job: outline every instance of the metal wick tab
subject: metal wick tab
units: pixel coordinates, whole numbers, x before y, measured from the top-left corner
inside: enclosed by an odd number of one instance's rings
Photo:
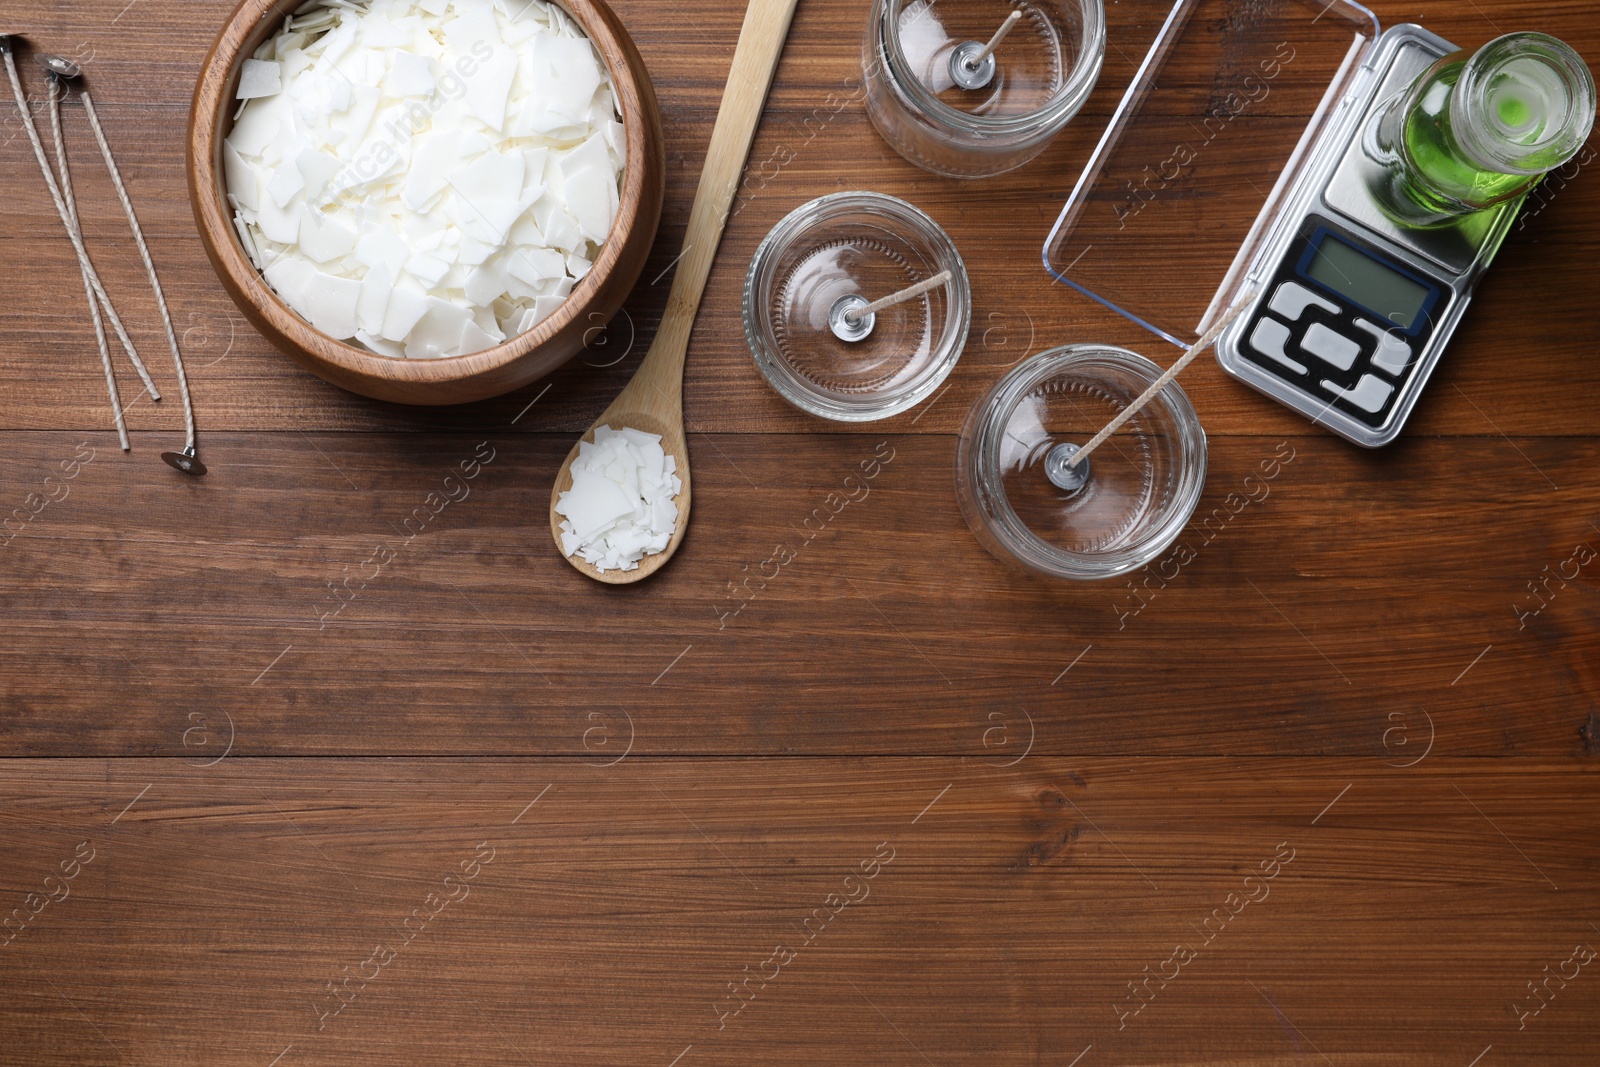
[[[1015,27],[1022,17],[1021,10],[1013,10],[988,42],[968,41],[956,47],[951,53],[949,63],[949,74],[955,85],[963,90],[975,90],[984,88],[991,84],[997,72],[997,63],[994,53],[1004,39]]]
[[[1071,459],[1081,451],[1080,446],[1070,443],[1057,444],[1047,455],[1044,464],[1045,473],[1051,484],[1068,493],[1080,492],[1092,478],[1091,462],[1087,457],[1076,466],[1071,465]]]
[[[837,300],[830,309],[828,319],[831,330],[839,340],[849,343],[862,341],[872,334],[876,321],[876,313],[862,311],[870,304],[862,295],[848,295]]]
[[[196,450],[192,445],[181,452],[166,452],[161,454],[161,459],[175,469],[183,473],[198,477],[207,474],[207,468],[197,457]]]
[[[984,88],[991,84],[997,71],[997,61],[992,52],[977,60],[978,54],[985,51],[984,43],[976,41],[968,41],[956,47],[950,55],[949,68],[950,77],[957,87],[966,90],[975,90]]]
[[[59,56],[41,54],[36,57],[41,66],[53,77],[57,78],[64,82],[78,81],[82,76],[82,69],[78,64]]]

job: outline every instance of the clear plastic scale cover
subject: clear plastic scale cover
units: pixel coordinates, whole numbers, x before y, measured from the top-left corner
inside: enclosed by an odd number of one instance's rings
[[[1313,152],[1380,31],[1376,16],[1349,0],[1180,0],[1172,5],[1113,0],[1106,5],[1110,45],[1137,59],[1139,48],[1148,50],[1044,247],[1045,265],[1057,279],[1179,345],[1190,345],[1232,304],[1281,194]],[[1150,18],[1153,5],[1167,10],[1164,20]]]

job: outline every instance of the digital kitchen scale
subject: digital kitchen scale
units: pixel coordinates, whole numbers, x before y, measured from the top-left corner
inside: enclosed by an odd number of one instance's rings
[[[1371,140],[1375,117],[1424,70],[1456,47],[1420,26],[1402,25],[1381,34],[1374,14],[1350,0],[1182,0],[1172,5],[1045,247],[1045,264],[1058,279],[1176,344],[1187,347],[1254,287],[1257,298],[1217,343],[1218,360],[1229,374],[1360,446],[1379,447],[1397,438],[1521,206],[1520,199],[1437,228],[1412,228],[1390,220],[1370,191],[1386,177]]]

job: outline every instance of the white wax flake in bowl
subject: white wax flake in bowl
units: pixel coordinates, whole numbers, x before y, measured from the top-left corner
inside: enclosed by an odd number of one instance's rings
[[[241,69],[238,96],[244,103],[223,152],[227,192],[246,251],[280,297],[320,332],[392,357],[453,357],[490,348],[535,327],[558,309],[596,261],[619,213],[626,142],[611,78],[593,45],[567,14],[546,0],[314,0],[298,9]]]
[[[594,442],[580,442],[578,456],[571,465],[573,487],[560,495],[555,510],[564,520],[560,523],[562,550],[567,557],[579,556],[603,574],[609,569],[634,570],[644,556],[665,551],[672,537],[679,517],[675,496],[683,489],[674,456],[664,453],[660,436],[628,428],[615,430],[604,424],[596,429]]]
[[[246,100],[275,95],[281,91],[281,65],[275,62],[265,62],[253,59],[248,59],[243,62],[237,99]]]

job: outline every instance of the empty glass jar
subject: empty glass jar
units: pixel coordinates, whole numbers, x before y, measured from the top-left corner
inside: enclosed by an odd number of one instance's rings
[[[884,139],[906,159],[938,175],[977,179],[1014,170],[1039,154],[1080,109],[1098,79],[1107,43],[1102,0],[875,0],[862,51],[867,113]]]
[[[930,396],[950,374],[965,347],[971,320],[971,286],[962,258],[946,233],[930,217],[906,201],[873,192],[846,192],[823,197],[796,208],[772,230],[753,255],[743,294],[743,324],[755,365],[778,394],[794,406],[818,417],[845,422],[874,421],[904,412]],[[869,304],[930,282],[934,288],[868,314]]]
[[[1191,518],[1204,489],[1207,466],[1207,440],[1188,397],[1176,382],[1170,383],[1120,431],[1074,469],[1066,462],[1162,375],[1161,367],[1126,349],[1099,345],[1073,345],[1047,351],[1024,362],[1003,378],[969,416],[958,446],[956,484],[963,515],[979,540],[1000,561],[1052,578],[1103,579],[1130,573],[1156,560],[1174,542]]]

